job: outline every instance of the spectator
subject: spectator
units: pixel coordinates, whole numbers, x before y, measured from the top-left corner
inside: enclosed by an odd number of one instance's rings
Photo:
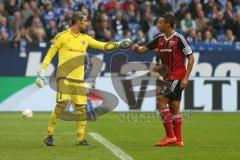
[[[52,39],[59,31],[58,30],[56,21],[52,20],[50,20],[49,23],[49,27],[46,32],[47,34],[48,39]]]
[[[95,39],[96,35],[96,33],[94,29],[93,30],[93,26],[91,21],[89,18],[88,25],[87,34]]]
[[[5,42],[9,41],[9,35],[7,31],[2,30],[1,32],[0,30],[0,42]]]
[[[176,19],[176,27],[179,28],[180,28],[180,22],[183,18],[184,19],[185,16],[188,12],[187,4],[183,3],[181,5],[180,3],[180,8],[176,13],[175,15]]]
[[[86,30],[91,31],[89,30],[94,30],[93,25],[91,20],[89,18],[88,23],[88,29]]]
[[[95,13],[98,9],[98,7],[100,3],[105,2],[102,0],[91,0],[91,4],[89,4],[87,6],[88,9],[90,9],[91,13]],[[90,0],[84,0],[88,3],[89,1]],[[90,5],[92,6],[88,7]],[[75,9],[73,8],[72,8],[73,10]],[[94,14],[91,15],[94,16]],[[91,18],[93,18],[92,16]]]
[[[176,13],[180,8],[181,4],[183,4],[188,3],[186,2],[190,0],[168,0],[168,3],[170,3],[172,7],[174,13]]]
[[[193,29],[194,30],[190,30],[189,34],[187,36],[187,38],[186,38],[189,43],[196,43],[201,42],[201,32],[197,32],[197,31]]]
[[[24,26],[24,20],[21,16],[21,13],[18,11],[17,10],[14,14],[14,16],[12,20],[10,22],[11,31],[14,30],[16,30],[23,26]]]
[[[145,33],[143,34],[147,34],[149,30],[153,24],[153,16],[151,12],[145,12],[143,19],[141,23],[141,27],[143,32]]]
[[[215,2],[215,4],[213,4],[211,9],[209,13],[208,14],[208,18],[211,19],[216,19],[217,16],[219,11],[220,11],[220,9],[219,4],[218,6]]]
[[[41,18],[42,16],[43,23],[46,28],[49,28],[49,21],[53,20],[57,21],[58,20],[56,12],[54,11],[53,4],[49,1],[47,1],[44,5],[44,12],[42,12]]]
[[[228,0],[218,0],[221,10],[225,10],[227,8],[225,8],[227,1],[230,1]]]
[[[115,18],[117,19],[113,20],[112,25],[114,30],[117,35],[116,34],[116,39],[117,41],[122,39],[123,33],[124,30],[128,30],[128,25],[127,21],[123,19],[122,12],[116,12],[116,16]]]
[[[213,23],[210,21],[209,20],[206,24],[206,28],[204,28],[204,31],[207,30],[211,32],[214,38],[217,38],[217,32],[215,28],[213,27]]]
[[[108,12],[109,18],[110,16],[113,20],[117,18],[115,17],[118,12],[120,12],[122,16],[126,18],[126,14],[121,8],[121,3],[119,1],[115,1],[113,4],[113,6],[114,8]]]
[[[63,0],[62,3],[62,7],[61,7],[56,11],[59,19],[64,20],[64,18],[67,13],[70,9],[69,2],[68,4],[67,0]]]
[[[88,17],[91,17],[90,9],[89,11],[88,9],[85,5],[81,3],[78,8],[78,11],[80,11],[88,15]]]
[[[14,37],[13,38],[13,42],[14,46],[19,48],[19,47],[24,45],[25,47],[27,43],[29,43],[33,42],[32,38],[30,36],[27,31],[25,27],[20,27],[22,28],[18,29]]]
[[[140,7],[140,15],[143,16],[145,12],[151,12],[155,13],[158,11],[152,11],[155,9],[153,7],[155,6],[153,5],[151,0],[145,0],[147,1],[143,1],[145,2],[141,4]]]
[[[226,6],[225,13],[224,14],[225,18],[233,18],[234,11],[232,5],[233,4],[229,1],[226,2]]]
[[[30,0],[29,5],[30,3],[30,7],[34,12],[34,10],[39,9],[38,6],[37,1],[35,0]]]
[[[229,29],[233,30],[234,28],[233,29],[234,23],[233,16],[235,12],[234,11],[232,5],[233,4],[229,1],[227,2],[226,3],[226,9],[224,13],[224,18],[226,22],[225,25],[225,29]]]
[[[117,2],[119,1],[117,0],[109,0],[108,4],[107,2],[105,6],[108,11],[109,9],[109,11],[114,9],[116,1]]]
[[[19,10],[20,2],[21,1],[15,0],[8,0],[6,3],[5,8],[7,12],[8,15],[11,16],[13,15],[15,11]]]
[[[203,10],[199,10],[201,11],[198,11],[198,17],[195,21],[196,23],[196,30],[202,32],[205,27],[206,29],[206,25],[209,20],[209,19],[205,17]]]
[[[234,8],[236,12],[240,11],[240,0],[232,0],[231,3],[232,1],[232,6],[235,6],[235,8]]]
[[[0,32],[3,31],[7,31],[7,18],[5,17],[0,16]]]
[[[3,17],[7,17],[7,12],[4,8],[4,2],[3,4],[1,0],[0,2],[0,17],[3,16]]]
[[[139,28],[140,30],[140,26],[139,24],[140,18],[138,8],[137,10],[136,5],[133,4],[135,3],[128,3],[128,5],[126,6],[128,6],[126,11],[127,15],[128,27],[131,32],[131,33],[133,37],[131,38],[135,39],[136,37],[136,33]]]
[[[93,38],[97,37],[96,36],[96,32],[93,30],[88,30],[88,32],[87,32],[89,36],[91,36]]]
[[[195,21],[191,18],[191,14],[189,13],[188,12],[185,16],[185,17],[183,20],[182,19],[180,23],[182,31],[187,34],[187,32],[188,34],[190,30],[196,29],[196,25]]]
[[[203,7],[201,3],[197,3],[199,4],[196,4],[194,13],[191,14],[193,19],[196,19],[198,17],[198,13],[203,10]]]
[[[94,16],[93,23],[94,21],[93,25],[94,23],[93,27],[96,28],[94,29],[99,28],[100,21],[101,17],[103,14],[107,14],[106,9],[106,5],[105,7],[104,3],[99,3],[98,9],[95,14]]]
[[[24,22],[31,16],[33,16],[33,11],[30,7],[29,3],[28,2],[24,2],[22,5],[21,15],[22,19]]]
[[[206,16],[207,14],[208,16],[212,13],[213,7],[217,5],[218,4],[214,1],[216,0],[206,0],[208,1],[204,4],[203,9],[204,12]]]
[[[216,29],[217,33],[217,38],[219,41],[223,41],[224,39],[224,29],[226,24],[226,20],[224,18],[223,12],[221,11],[219,11],[216,18],[214,19],[213,20],[213,27]]]
[[[150,28],[148,34],[148,39],[151,40],[158,34],[159,34],[159,30],[157,26],[158,19],[155,19],[154,22],[154,24],[150,26]]]
[[[101,41],[108,41],[113,38],[113,30],[111,28],[111,24],[109,18],[106,14],[103,14],[100,20],[100,24],[98,29],[96,31],[96,38]]]
[[[232,44],[236,42],[235,36],[233,34],[232,30],[228,29],[227,28],[225,35],[225,39],[224,43],[228,44]]]
[[[169,4],[168,0],[159,0],[155,1],[157,2],[157,8],[158,6],[157,11],[157,16],[160,16],[165,14],[169,12],[172,12],[172,7],[170,3]]]
[[[113,33],[109,30],[104,30],[103,35],[103,40],[104,42],[113,41],[114,40],[113,36]]]
[[[135,7],[134,4],[130,3],[128,6],[128,7],[126,11],[127,15],[126,16],[128,22],[131,23],[138,23],[140,20],[140,16],[138,11]]]
[[[132,36],[130,31],[129,30],[125,30],[123,33],[123,38],[126,39],[132,39]]]
[[[25,23],[25,27],[27,28],[31,26],[32,24],[32,22],[35,17],[40,19],[41,21],[41,23],[43,23],[41,19],[41,12],[38,8],[34,10],[34,14],[27,19]]]
[[[196,18],[197,16],[197,10],[201,9],[202,11],[201,4],[201,0],[192,0],[189,4],[188,8],[189,8],[190,13],[191,13],[193,18]]]
[[[137,32],[136,41],[135,39],[134,43],[138,43],[140,45],[145,45],[147,41],[147,40],[142,30],[138,30]]]
[[[234,30],[233,31],[236,36],[238,42],[239,41],[240,43],[240,12],[239,10],[236,14],[234,24]]]
[[[137,0],[125,0],[125,2],[123,2],[122,7],[122,8],[125,12],[129,7],[130,4],[134,5],[134,7],[138,12],[139,8],[139,3],[135,1]]]
[[[58,25],[58,27],[60,31],[66,29],[70,27],[72,22],[72,18],[73,14],[71,10],[67,11],[67,12],[64,18],[65,19],[60,19]]]
[[[33,42],[43,42],[46,38],[46,33],[42,24],[40,20],[40,18],[36,17],[35,16],[32,22],[32,26],[28,28],[27,32],[28,32],[30,36],[33,40]]]
[[[69,1],[69,0],[67,0],[68,4],[69,4],[70,10],[75,11],[78,10],[80,1],[72,0]],[[99,1],[99,0],[96,0],[96,1]],[[63,4],[61,3],[61,4]],[[60,1],[61,2],[61,1]]]
[[[217,43],[217,40],[213,37],[211,32],[207,30],[207,31],[204,32],[203,38],[203,42],[208,43],[213,43],[211,44]]]

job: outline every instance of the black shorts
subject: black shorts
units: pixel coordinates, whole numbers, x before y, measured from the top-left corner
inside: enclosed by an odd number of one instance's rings
[[[183,89],[181,88],[180,87],[181,80],[174,80],[162,81],[158,80],[157,83],[157,95],[162,95],[170,99],[171,100],[176,100],[181,101],[181,98]]]

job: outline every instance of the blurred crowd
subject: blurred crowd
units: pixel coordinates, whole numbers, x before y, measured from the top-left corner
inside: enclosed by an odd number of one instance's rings
[[[176,18],[176,30],[185,36],[190,43],[204,42],[211,43],[222,43],[231,44],[240,41],[240,0],[0,0],[0,42],[12,41],[18,44],[26,44],[30,42],[42,42],[51,40],[57,33],[67,28],[71,25],[71,18],[74,12],[78,10],[88,12],[89,16],[89,26],[87,33],[98,40],[103,41],[117,41],[123,38],[129,38],[140,44],[144,44],[155,37],[159,32],[156,25],[158,17],[169,12],[175,14]]]

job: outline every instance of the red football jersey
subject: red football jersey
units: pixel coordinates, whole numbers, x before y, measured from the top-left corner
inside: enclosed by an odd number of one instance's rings
[[[161,64],[164,65],[167,70],[165,74],[164,75],[164,79],[167,80],[180,80],[185,76],[186,72],[186,68],[185,64],[186,56],[187,56],[193,53],[190,47],[184,37],[180,34],[176,32],[171,36],[172,37],[166,38],[165,34],[158,35],[158,36],[154,38],[151,42],[146,45],[147,48],[152,49],[158,49],[157,56],[156,54],[157,58],[161,60]]]

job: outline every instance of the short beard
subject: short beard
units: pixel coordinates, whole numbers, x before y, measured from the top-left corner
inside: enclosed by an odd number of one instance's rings
[[[86,33],[86,30],[88,29],[81,29],[80,27],[79,32],[82,33]]]

